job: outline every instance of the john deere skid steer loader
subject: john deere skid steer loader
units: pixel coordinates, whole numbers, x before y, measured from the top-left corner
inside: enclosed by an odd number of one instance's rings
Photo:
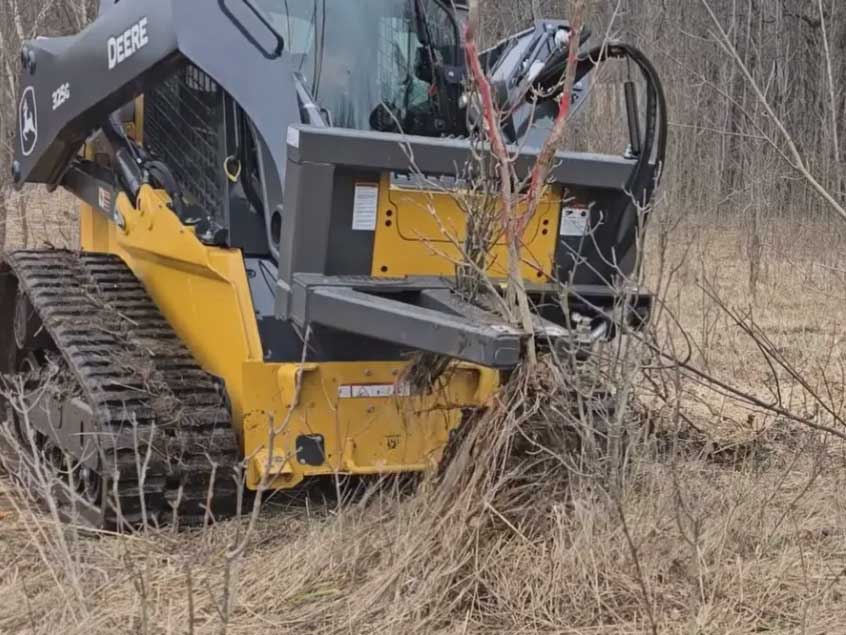
[[[664,156],[666,106],[652,65],[633,46],[570,41],[568,22],[548,20],[506,39],[484,54],[519,170],[526,174],[555,115],[568,46],[580,46],[574,103],[585,102],[593,70],[610,58],[627,59],[640,74],[642,112],[633,91],[627,91],[630,131],[617,156],[563,152],[557,156],[543,203],[524,234],[524,273],[537,309],[535,339],[454,291],[457,246],[443,235],[447,227],[461,240],[465,217],[453,194],[471,160],[472,115],[461,38],[465,8],[440,0],[102,0],[98,18],[77,36],[29,40],[24,49],[13,181],[65,188],[81,199],[79,250],[29,249],[4,253],[0,271],[0,372],[19,380],[25,395],[7,400],[5,413],[23,448],[48,461],[66,484],[62,502],[68,515],[100,528],[231,515],[239,488],[232,471],[242,464],[248,488],[291,488],[308,478],[335,474],[366,475],[423,471],[434,465],[464,413],[484,406],[532,340],[551,346],[568,338],[577,313],[592,338],[612,337],[623,321],[636,328],[650,313],[650,297],[635,294],[616,312],[614,286],[637,262],[639,210],[651,199]],[[401,379],[414,353],[428,352],[454,360],[434,390],[414,391]],[[505,245],[492,246],[488,262],[503,262]]]

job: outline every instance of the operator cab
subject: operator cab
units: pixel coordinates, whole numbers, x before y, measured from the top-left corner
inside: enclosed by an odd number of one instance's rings
[[[289,0],[262,0],[259,5],[285,41],[285,52],[305,89],[318,107],[325,125],[350,129],[388,131],[427,136],[464,133],[464,118],[457,107],[463,78],[460,27],[452,4],[433,0],[367,0],[360,2],[345,0],[322,0],[314,2],[293,2]]]

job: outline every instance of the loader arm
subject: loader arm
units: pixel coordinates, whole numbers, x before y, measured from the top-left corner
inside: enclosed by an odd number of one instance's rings
[[[282,140],[289,125],[300,121],[296,97],[284,81],[255,81],[256,77],[289,77],[293,72],[285,56],[275,54],[276,40],[241,0],[182,2],[178,0],[139,0],[131,2],[105,3],[99,15],[81,34],[58,38],[38,38],[25,43],[22,53],[21,97],[18,110],[18,134],[12,171],[17,188],[26,183],[43,183],[52,188],[61,185],[69,167],[88,137],[106,124],[112,113],[157,84],[181,64],[189,62],[211,75],[228,93],[237,94],[242,108],[248,113],[259,134],[266,139],[276,165],[285,170],[285,145],[272,140]],[[250,73],[243,72],[246,59],[250,60]]]

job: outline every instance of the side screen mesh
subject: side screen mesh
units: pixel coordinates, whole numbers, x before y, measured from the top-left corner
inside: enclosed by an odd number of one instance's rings
[[[200,207],[210,216],[220,218],[224,213],[225,174],[223,170],[224,156],[224,92],[216,82],[195,66],[186,65],[152,90],[145,93],[144,104],[144,146],[155,158],[166,163],[173,173],[189,203]]]

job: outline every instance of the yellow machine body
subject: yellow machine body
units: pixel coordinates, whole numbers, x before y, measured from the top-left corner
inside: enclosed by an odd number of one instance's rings
[[[197,239],[193,228],[184,225],[170,208],[167,193],[144,185],[136,203],[120,193],[115,205],[125,225],[121,229],[86,204],[80,211],[80,249],[118,254],[138,276],[161,311],[204,369],[224,380],[247,468],[248,487],[290,488],[309,476],[338,473],[360,475],[422,471],[437,464],[451,431],[460,423],[463,409],[484,407],[499,386],[499,371],[457,362],[428,396],[408,395],[398,385],[406,363],[394,361],[372,362],[265,363],[242,254],[239,250],[205,245]],[[449,196],[394,187],[386,174],[380,182],[380,215],[375,238],[373,274],[377,276],[452,275],[457,249],[451,239],[463,240],[460,208]],[[527,230],[523,272],[529,281],[550,274],[555,245],[555,221],[561,198],[554,191]],[[306,435],[320,436],[326,459],[318,466],[298,462],[296,439]],[[490,269],[495,272],[505,257],[501,242],[491,250]],[[136,128],[141,129],[140,108]]]
[[[404,186],[392,183],[389,175],[384,175],[380,183],[380,196],[372,271],[374,277],[399,277],[409,275],[452,276],[455,270],[455,264],[461,260],[460,249],[466,237],[466,212],[459,197],[453,192]],[[522,274],[527,281],[538,282],[553,278],[553,269],[562,196],[559,187],[552,187],[542,201],[523,234]],[[492,237],[493,245],[487,256],[487,272],[494,278],[507,278],[507,247],[501,235]],[[490,213],[497,213],[494,204],[488,205],[480,194],[476,209],[493,208]],[[494,226],[501,226],[497,218]]]
[[[118,254],[141,280],[168,321],[205,369],[224,380],[248,469],[247,486],[292,487],[308,476],[333,474],[370,474],[421,471],[436,464],[451,430],[460,423],[462,408],[484,406],[499,384],[497,371],[460,364],[444,377],[442,388],[427,396],[410,396],[395,388],[405,364],[396,362],[290,363],[265,363],[241,253],[237,250],[204,246],[169,208],[166,193],[144,186],[135,206],[122,193],[115,204],[126,225],[120,230],[87,205],[81,208],[81,249]],[[321,435],[327,460],[320,466],[304,465],[296,461],[295,439],[302,435]]]

